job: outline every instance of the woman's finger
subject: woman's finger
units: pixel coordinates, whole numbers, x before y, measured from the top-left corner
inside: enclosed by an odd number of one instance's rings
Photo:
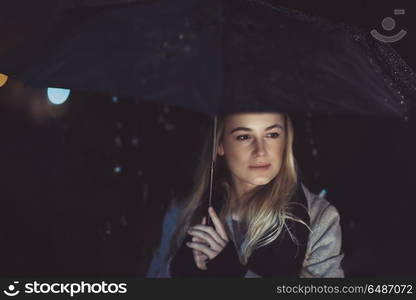
[[[210,233],[207,232],[202,230],[194,229],[196,227],[194,227],[188,230],[188,234],[193,235],[191,236],[196,237],[203,241],[204,244],[208,244],[208,246],[217,251],[223,250],[221,249],[224,248],[225,244],[222,240],[219,244],[213,237],[212,237]]]
[[[208,260],[208,256],[200,251],[198,250],[193,249],[193,251],[192,249],[194,256],[195,254],[196,259],[200,261],[204,261]]]
[[[216,230],[221,237],[223,239],[227,241],[228,243],[228,237],[225,229],[220,219],[216,213],[212,206],[210,206],[208,210]]]
[[[191,248],[199,251],[208,256],[209,259],[213,259],[218,253],[219,252],[215,251],[212,249],[201,243],[191,242],[187,242],[186,245]]]
[[[206,246],[210,246],[206,241],[195,236],[193,236],[192,241],[193,242],[198,242],[206,244]]]
[[[204,254],[198,250],[192,249],[194,257],[194,260],[197,267],[202,270],[207,270],[207,266],[206,265],[208,260],[209,260],[208,256]]]
[[[192,227],[191,226],[190,230],[197,230],[205,232],[209,234],[216,242],[218,244],[224,247],[226,244],[228,240],[223,239],[219,234],[212,226],[202,225],[196,225]]]

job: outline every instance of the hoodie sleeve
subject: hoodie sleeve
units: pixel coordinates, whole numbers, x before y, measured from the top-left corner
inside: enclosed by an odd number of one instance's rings
[[[310,224],[312,231],[309,235],[309,239],[305,258],[301,272],[299,276],[305,278],[319,277],[344,278],[344,272],[341,266],[341,262],[344,256],[341,246],[342,238],[339,213],[336,208],[323,198],[313,194],[308,191],[306,193],[308,201],[310,214]]]
[[[154,253],[151,261],[147,273],[145,277],[151,278],[158,277],[170,277],[169,268],[169,251],[170,241],[172,237],[180,212],[180,207],[175,203],[177,202],[172,201],[170,206],[167,210],[163,219],[162,232],[160,241],[159,246]]]

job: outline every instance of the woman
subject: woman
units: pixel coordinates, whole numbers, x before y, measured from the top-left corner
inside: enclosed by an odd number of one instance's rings
[[[207,225],[206,208],[210,163],[209,136],[205,144],[195,178],[194,187],[187,200],[181,205],[173,205],[166,214],[160,247],[156,252],[146,277],[268,277],[272,276],[295,277],[343,277],[341,243],[341,231],[338,211],[328,201],[311,193],[302,185],[298,176],[293,150],[294,131],[288,114],[277,113],[239,113],[231,114],[219,119],[216,137],[217,152],[213,204],[208,211],[213,225]],[[177,224],[174,231],[172,224]]]

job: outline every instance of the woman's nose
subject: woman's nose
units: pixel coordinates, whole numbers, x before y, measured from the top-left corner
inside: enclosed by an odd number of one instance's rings
[[[264,155],[266,151],[265,148],[265,142],[262,140],[257,140],[255,143],[255,153],[257,156],[260,155]]]

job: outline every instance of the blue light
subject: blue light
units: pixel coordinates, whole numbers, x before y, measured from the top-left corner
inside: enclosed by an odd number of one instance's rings
[[[69,97],[70,91],[69,89],[55,88],[48,88],[47,91],[47,95],[50,102],[57,105],[63,104],[68,98]]]

